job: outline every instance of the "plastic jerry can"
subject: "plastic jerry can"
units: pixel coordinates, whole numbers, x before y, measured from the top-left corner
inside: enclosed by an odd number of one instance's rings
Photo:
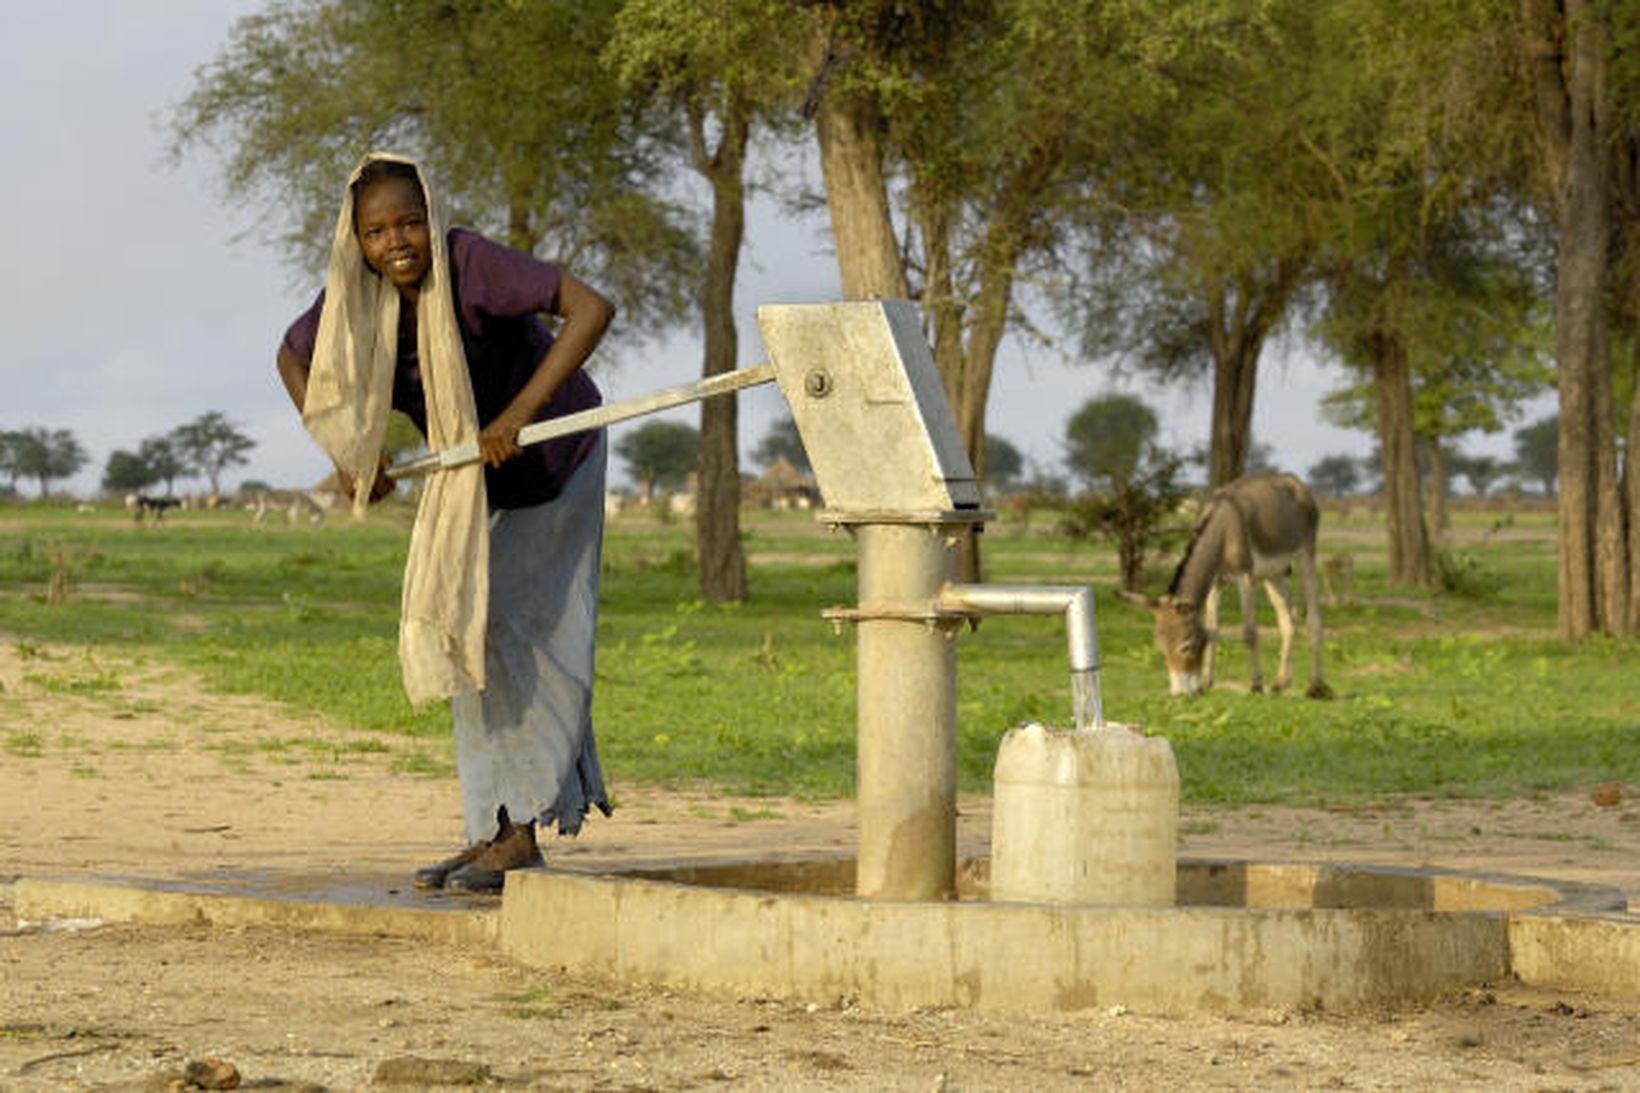
[[[1173,752],[1166,739],[1145,736],[1117,723],[1089,729],[1060,730],[1033,723],[1008,731],[1003,738],[995,765],[990,893],[991,900],[1138,906],[1171,906],[1175,903],[1179,780]]]

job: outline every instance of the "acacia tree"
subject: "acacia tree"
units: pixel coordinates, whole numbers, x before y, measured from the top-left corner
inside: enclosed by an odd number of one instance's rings
[[[802,21],[788,5],[766,0],[735,0],[731,3],[701,0],[631,0],[622,7],[606,55],[630,91],[674,102],[688,132],[687,163],[712,191],[709,237],[699,290],[703,336],[703,378],[730,372],[739,363],[734,291],[745,229],[746,167],[752,131],[788,106],[794,95],[795,71],[784,60],[802,40]],[[700,592],[707,602],[741,601],[746,595],[746,569],[739,524],[738,399],[728,396],[705,400],[700,407],[700,450],[696,521]]]
[[[1018,483],[1024,471],[1024,456],[1012,442],[997,434],[987,433],[984,442],[985,448],[986,484],[995,491],[1006,491]]]
[[[1003,4],[958,0],[911,5],[885,0],[858,3],[829,0],[814,5],[821,17],[812,100],[828,208],[845,296],[920,298],[938,369],[974,470],[985,474],[984,423],[997,352],[1008,330],[1025,328],[1015,295],[1022,278],[1052,265],[1067,222],[1059,213],[1079,196],[1079,176],[1113,151],[1112,132],[1133,109],[1133,99],[1152,84],[1142,74],[1161,63],[1135,44],[1141,32],[1150,46],[1170,40],[1172,15],[1185,5],[1157,2],[1161,14],[1077,0],[1048,4]],[[963,579],[978,579],[977,545],[968,537],[958,560]]]
[[[165,481],[167,495],[173,494],[176,479],[188,475],[189,467],[179,452],[172,436],[153,436],[140,441],[136,456],[153,475],[152,481]]]
[[[1483,494],[1491,479],[1496,477],[1495,461],[1480,457],[1470,458],[1448,448],[1449,441],[1468,433],[1494,434],[1503,430],[1507,423],[1518,418],[1525,400],[1542,392],[1550,384],[1552,373],[1540,360],[1526,358],[1513,361],[1497,358],[1455,361],[1437,377],[1431,378],[1420,372],[1420,381],[1415,394],[1415,432],[1422,443],[1428,464],[1428,506],[1430,525],[1439,536],[1447,526],[1446,501],[1453,475],[1466,477],[1475,491]]]
[[[1309,278],[1316,242],[1316,194],[1328,174],[1311,150],[1306,105],[1317,60],[1308,4],[1266,4],[1266,18],[1238,18],[1234,4],[1211,10],[1204,33],[1180,37],[1147,108],[1133,112],[1134,135],[1122,145],[1122,157],[1090,179],[1077,275],[1061,298],[1061,312],[1080,338],[1085,358],[1121,358],[1168,384],[1208,377],[1211,400],[1207,469],[1210,485],[1223,485],[1247,472],[1259,365],[1265,346],[1284,323]]]
[[[1146,449],[1154,444],[1160,425],[1154,410],[1140,399],[1131,395],[1114,393],[1089,400],[1067,421],[1065,464],[1092,488],[1109,488],[1130,480],[1137,471]]]
[[[673,489],[680,487],[697,468],[700,445],[699,431],[682,422],[657,420],[645,423],[625,435],[616,444],[616,454],[626,461],[628,471],[639,484],[644,504],[650,503],[656,488]]]
[[[1559,439],[1562,433],[1558,415],[1551,415],[1516,430],[1513,435],[1516,464],[1521,473],[1540,482],[1546,497],[1556,495],[1556,481],[1560,477],[1559,456]]]
[[[1632,443],[1622,445],[1626,462],[1618,468],[1619,425],[1612,371],[1612,320],[1633,328],[1640,314],[1640,110],[1623,91],[1640,73],[1640,14],[1632,6],[1588,0],[1496,0],[1479,6],[1458,0],[1435,0],[1420,7],[1415,37],[1429,46],[1416,70],[1422,101],[1446,108],[1448,126],[1466,133],[1471,163],[1489,163],[1512,172],[1515,189],[1533,201],[1554,237],[1554,348],[1560,411],[1558,447],[1558,630],[1571,639],[1596,631],[1624,634],[1640,622],[1640,604],[1631,591],[1640,581],[1640,558],[1632,515],[1640,504],[1640,460]],[[1630,437],[1640,436],[1640,400],[1631,399],[1626,422]]]
[[[52,430],[41,427],[29,427],[11,434],[11,470],[14,476],[35,479],[39,486],[39,495],[42,499],[48,496],[49,482],[70,477],[79,471],[89,459],[83,447],[71,431],[63,429]]]
[[[1420,554],[1430,564],[1425,535],[1439,537],[1446,523],[1447,451],[1453,439],[1467,432],[1497,433],[1519,414],[1521,405],[1550,384],[1533,258],[1526,253],[1489,253],[1495,225],[1461,225],[1456,231],[1428,225],[1421,234],[1421,245],[1406,250],[1399,264],[1407,283],[1395,286],[1362,278],[1350,267],[1342,271],[1320,330],[1344,361],[1357,369],[1359,380],[1326,396],[1323,413],[1340,426],[1373,430],[1379,437],[1381,452],[1411,439],[1429,472],[1407,483],[1407,455],[1386,461],[1386,502],[1391,524],[1392,568],[1400,580],[1415,584]],[[1428,527],[1415,527],[1411,514],[1418,495],[1427,497]],[[1383,387],[1405,381],[1406,389],[1387,399]],[[1396,417],[1385,425],[1385,403]]]
[[[751,455],[755,463],[763,467],[768,467],[783,458],[800,472],[807,474],[813,470],[793,417],[788,414],[773,421]]]
[[[1358,489],[1361,479],[1360,467],[1357,460],[1347,455],[1333,454],[1324,457],[1311,466],[1305,473],[1310,485],[1319,492],[1335,498],[1348,497]]]
[[[1452,0],[1337,0],[1305,9],[1315,46],[1302,115],[1305,151],[1324,169],[1311,196],[1323,310],[1316,332],[1337,356],[1360,369],[1370,387],[1382,461],[1391,584],[1427,584],[1433,568],[1416,464],[1419,430],[1434,436],[1454,424],[1420,419],[1417,392],[1423,386],[1435,395],[1474,385],[1474,372],[1488,372],[1483,326],[1467,319],[1468,309],[1495,306],[1510,294],[1498,287],[1511,279],[1530,295],[1533,257],[1514,244],[1533,235],[1509,142],[1519,142],[1518,113],[1493,111],[1490,97],[1477,98],[1475,72],[1496,72],[1498,43],[1477,32],[1471,6]],[[1522,308],[1509,304],[1498,327],[1519,331]]]
[[[1023,276],[1058,272],[1070,211],[1080,206],[1111,247],[1096,248],[1094,265],[1131,244],[1171,321],[1156,343],[1182,332],[1183,359],[1212,361],[1216,372],[1212,474],[1227,481],[1246,469],[1258,355],[1302,282],[1311,236],[1302,199],[1328,167],[1302,148],[1299,108],[1315,87],[1292,74],[1309,61],[1308,4],[1160,1],[1118,5],[1082,0],[1005,4],[955,1],[920,4],[818,2],[825,30],[815,97],[827,197],[846,295],[918,295],[930,325],[936,358],[972,462],[984,474],[983,421],[996,352],[1005,331],[1024,326],[1015,293]],[[1102,361],[1121,348],[1100,337],[1085,341]],[[898,232],[889,179],[898,177],[902,231]],[[972,580],[978,560],[964,556],[962,574]]]
[[[1185,460],[1156,444],[1159,425],[1155,412],[1138,397],[1115,393],[1088,400],[1066,424],[1066,464],[1090,489],[1072,501],[1066,527],[1074,537],[1100,533],[1116,541],[1122,589],[1137,592],[1147,554],[1161,537],[1163,522],[1175,512],[1186,494],[1180,480]]]
[[[220,475],[227,467],[242,465],[248,462],[244,453],[255,447],[256,441],[242,433],[219,412],[210,411],[187,423],[172,430],[167,439],[182,464],[207,478],[212,496],[220,496]]]
[[[1449,465],[1453,473],[1467,480],[1472,494],[1477,497],[1485,497],[1495,482],[1507,471],[1501,461],[1495,457],[1487,455],[1471,455],[1460,451],[1452,453],[1449,459]]]
[[[21,452],[22,436],[20,432],[11,430],[0,430],[0,472],[8,476],[8,492],[14,495],[17,491],[17,483],[22,474],[19,464]]]
[[[104,490],[110,492],[138,490],[145,489],[159,480],[153,469],[138,454],[123,449],[112,452],[107,461],[101,483]]]

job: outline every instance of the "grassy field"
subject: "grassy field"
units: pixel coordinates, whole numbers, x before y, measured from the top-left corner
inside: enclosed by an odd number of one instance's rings
[[[1226,685],[1195,701],[1170,700],[1145,614],[1114,599],[1115,555],[1105,546],[1057,537],[1052,514],[992,525],[984,537],[989,580],[1096,585],[1106,714],[1169,737],[1179,760],[1186,798],[1199,802],[1347,803],[1397,794],[1496,795],[1528,793],[1607,779],[1640,780],[1640,694],[1633,685],[1634,644],[1599,640],[1569,646],[1554,639],[1555,547],[1550,513],[1456,512],[1444,566],[1446,590],[1422,594],[1384,588],[1383,530],[1371,512],[1327,513],[1321,550],[1354,558],[1355,602],[1327,608],[1326,667],[1336,700],[1306,701],[1307,656],[1296,655],[1294,694],[1247,695],[1247,660],[1239,642],[1227,642],[1218,675]],[[163,527],[137,526],[121,511],[21,504],[0,509],[0,637],[26,655],[40,643],[72,643],[93,650],[84,661],[39,661],[38,682],[67,691],[117,695],[118,679],[98,651],[188,666],[214,688],[265,696],[329,718],[340,735],[357,728],[446,737],[446,709],[410,710],[398,683],[395,620],[410,510],[390,506],[358,525],[339,518],[322,527],[253,524],[243,511],[174,514]],[[606,768],[619,780],[720,786],[736,792],[836,796],[853,792],[854,652],[851,634],[836,635],[818,612],[854,601],[853,542],[803,514],[747,513],[751,597],[738,607],[710,607],[697,600],[689,525],[633,515],[612,521],[607,535],[595,718]],[[959,772],[964,789],[985,791],[1001,733],[1024,720],[1069,724],[1071,703],[1061,620],[1004,618],[959,638]],[[50,727],[10,725],[0,693],[0,738],[49,741]],[[1264,604],[1266,677],[1274,674],[1274,623]],[[0,763],[24,753],[7,747]]]

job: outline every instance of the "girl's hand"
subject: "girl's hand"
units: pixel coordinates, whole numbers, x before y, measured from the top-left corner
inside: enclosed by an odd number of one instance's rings
[[[582,365],[600,340],[614,313],[614,307],[600,295],[566,272],[562,271],[557,296],[550,310],[563,317],[564,322],[530,378],[505,409],[479,433],[477,443],[481,458],[489,467],[498,467],[522,452],[516,438],[569,375]]]
[[[505,412],[484,427],[477,439],[480,455],[487,466],[496,467],[519,454],[522,450],[517,443],[517,435],[526,423],[518,420],[512,415]]]
[[[369,502],[373,504],[391,495],[396,490],[396,481],[388,472],[390,462],[385,453],[381,458],[372,486],[369,497]]]
[[[396,482],[387,472],[389,461],[385,453],[381,459],[371,485],[368,501],[373,504],[392,494],[396,488]],[[354,496],[354,481],[353,476],[337,466],[336,471],[338,486],[343,496],[350,499]]]

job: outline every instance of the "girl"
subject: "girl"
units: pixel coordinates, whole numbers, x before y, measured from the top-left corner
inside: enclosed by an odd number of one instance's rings
[[[338,217],[324,292],[289,328],[278,352],[278,371],[308,430],[332,458],[357,510],[393,491],[380,449],[389,405],[410,416],[435,450],[476,439],[483,464],[434,472],[423,491],[406,565],[399,653],[407,692],[415,704],[451,696],[467,849],[415,874],[419,886],[497,892],[507,870],[540,864],[535,828],[556,822],[562,834],[576,834],[591,805],[610,813],[590,723],[606,450],[602,432],[578,434],[522,449],[515,442],[524,425],[598,405],[600,393],[582,368],[615,314],[609,301],[559,267],[460,229],[442,231],[426,179],[413,161],[373,153],[351,175]],[[542,312],[562,317],[555,337],[537,316]]]

